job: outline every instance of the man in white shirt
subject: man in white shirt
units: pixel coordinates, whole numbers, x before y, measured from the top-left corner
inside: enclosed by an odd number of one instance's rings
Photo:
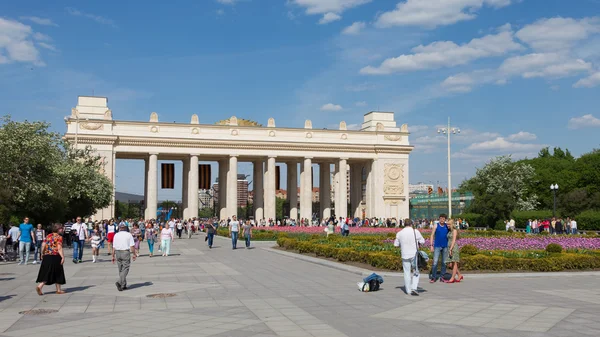
[[[127,283],[126,278],[129,272],[132,254],[135,252],[135,244],[134,239],[131,233],[125,230],[127,225],[123,224],[119,226],[119,232],[114,235],[113,242],[113,248],[112,263],[117,262],[119,273],[119,280],[115,284],[119,292],[127,289]],[[135,254],[133,254],[133,262],[137,259]]]
[[[578,233],[577,228],[577,223],[574,218],[573,220],[572,218],[570,226],[571,228],[571,234],[575,234],[574,235]]]
[[[405,285],[406,295],[419,296],[417,289],[420,276],[419,269],[417,262],[418,260],[416,255],[418,252],[417,242],[422,245],[425,241],[420,232],[412,228],[412,220],[406,219],[404,222],[405,226],[403,230],[399,231],[394,242],[394,246],[401,248],[401,254]],[[415,269],[413,273],[411,269]]]
[[[232,248],[234,251],[237,247],[238,236],[240,228],[240,224],[235,215],[234,215],[232,220],[230,221],[229,226],[229,233],[231,237],[232,241]]]
[[[88,236],[87,224],[83,223],[81,217],[77,217],[76,223],[72,225],[71,230],[74,234],[73,241],[73,263],[80,263],[82,262],[84,243],[88,239],[89,235]]]

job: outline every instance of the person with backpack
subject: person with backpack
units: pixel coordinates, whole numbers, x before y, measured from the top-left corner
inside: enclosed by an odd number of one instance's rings
[[[425,241],[422,235],[418,230],[414,229],[412,220],[406,219],[404,222],[404,229],[398,232],[393,246],[400,247],[401,251],[402,264],[404,276],[405,288],[406,295],[419,296],[417,289],[420,277],[419,266],[417,262],[418,258],[417,254],[420,254],[418,250],[419,244],[424,245]]]

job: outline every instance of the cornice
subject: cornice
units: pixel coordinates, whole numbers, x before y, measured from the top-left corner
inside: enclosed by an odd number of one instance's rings
[[[410,132],[378,131],[344,130],[334,129],[317,129],[319,128],[308,129],[301,127],[296,128],[292,127],[245,126],[239,125],[198,124],[165,122],[156,122],[134,121],[119,120],[91,119],[86,119],[85,122],[94,123],[112,124],[113,127],[124,126],[139,126],[142,128],[147,130],[150,126],[167,127],[173,127],[207,129],[221,129],[225,130],[238,129],[251,130],[274,131],[294,131],[318,133],[319,132],[346,134],[365,134],[398,136],[409,136]],[[81,119],[79,123],[83,123]]]
[[[81,144],[100,145],[129,146],[173,148],[192,148],[196,149],[203,148],[248,150],[264,150],[268,151],[327,152],[356,153],[381,153],[408,154],[412,151],[414,147],[409,145],[384,145],[380,144],[374,145],[341,144],[319,143],[266,142],[239,140],[228,141],[222,140],[210,140],[163,138],[152,138],[134,137],[90,135],[78,135],[78,142]],[[74,135],[68,135],[63,138],[69,141],[74,141]]]

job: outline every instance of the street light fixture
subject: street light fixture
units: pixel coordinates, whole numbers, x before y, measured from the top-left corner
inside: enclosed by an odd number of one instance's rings
[[[559,188],[558,184],[552,184],[550,187],[550,188],[553,193],[553,217],[555,217],[556,209],[556,193]]]
[[[452,196],[451,173],[451,134],[455,135],[460,133],[460,129],[455,127],[451,127],[450,121],[450,117],[448,117],[448,123],[447,127],[443,128],[438,128],[438,134],[443,134],[447,135],[447,149],[448,155],[447,153],[448,169],[448,218],[450,219],[452,216]]]

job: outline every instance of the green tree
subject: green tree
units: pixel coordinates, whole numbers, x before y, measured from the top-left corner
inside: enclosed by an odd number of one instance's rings
[[[212,208],[208,207],[203,207],[205,208],[200,209],[198,215],[201,218],[212,218],[214,213]]]
[[[283,219],[283,208],[286,201],[285,199],[281,198],[276,198],[276,218],[279,219]]]
[[[96,210],[110,205],[113,188],[111,182],[101,173],[102,163],[99,156],[95,155],[89,148],[75,150],[67,143],[63,141],[60,135],[49,131],[49,124],[45,122],[14,121],[8,116],[4,116],[0,121],[0,181],[1,188],[0,214],[10,213],[19,217],[28,216],[37,222],[46,223],[74,216],[89,216]]]
[[[472,191],[476,198],[467,211],[471,213],[477,213],[482,215],[485,220],[489,225],[493,225],[499,220],[503,220],[507,219],[513,210],[533,210],[537,205],[537,195],[528,189],[528,183],[534,176],[534,168],[530,165],[520,162],[513,162],[510,156],[501,156],[493,159],[481,168],[477,170],[475,176],[461,183],[460,188],[461,191]]]

